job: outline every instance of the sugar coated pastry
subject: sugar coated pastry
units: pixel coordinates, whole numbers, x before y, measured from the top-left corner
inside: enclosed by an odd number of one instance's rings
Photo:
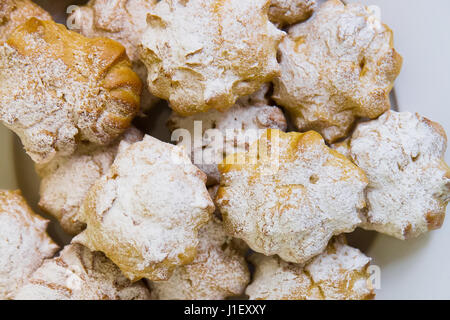
[[[114,143],[108,146],[99,146],[91,144],[81,144],[73,155],[64,157],[59,157],[46,164],[36,166],[37,171],[41,178],[39,206],[45,211],[56,217],[65,231],[73,236],[84,230],[85,224],[79,221],[76,215],[84,199],[90,188],[102,175],[106,173],[113,162],[119,149],[127,146],[142,139],[144,135],[137,129],[133,127],[126,131],[124,135]]]
[[[87,141],[104,145],[110,143],[129,127],[133,118],[139,109],[139,97],[141,90],[141,83],[138,77],[132,70],[124,48],[117,42],[104,38],[90,39],[68,30],[63,26],[50,21],[43,21],[33,18],[18,28],[0,49],[0,119],[8,127],[18,134],[28,153],[36,163],[47,163],[57,155],[67,156],[74,152],[79,141]]]
[[[150,298],[150,294],[146,285],[141,281],[133,283],[122,274],[117,266],[112,263],[102,252],[92,252],[87,248],[78,244],[70,244],[65,247],[58,257],[46,260],[39,269],[36,270],[30,278],[27,284],[22,287],[15,296],[15,300],[146,300]]]
[[[371,259],[358,250],[347,245],[342,237],[330,241],[325,251],[305,264],[295,264],[286,262],[275,256],[268,257],[260,254],[251,255],[250,259],[256,268],[252,283],[246,288],[246,293],[251,300],[340,300],[366,300],[375,297],[368,268]]]
[[[149,25],[143,36],[141,43],[141,58],[148,68],[148,85],[151,92],[158,97],[168,100],[173,110],[182,115],[190,115],[210,109],[225,110],[233,106],[238,97],[248,95],[258,90],[261,85],[279,74],[280,70],[276,60],[276,49],[285,33],[276,28],[268,19],[269,0],[256,0],[252,1],[230,0],[223,1],[215,0],[167,0],[158,2],[148,19]]]
[[[350,159],[351,158],[350,151],[350,145],[351,139],[350,137],[344,140],[331,144],[330,147],[343,155]]]
[[[360,222],[359,212],[365,207],[364,190],[367,184],[367,179],[362,170],[357,167],[342,155],[326,146],[322,137],[317,133],[312,131],[305,133],[285,133],[278,130],[269,129],[250,149],[248,153],[229,156],[218,166],[221,173],[220,187],[216,198],[216,202],[222,214],[226,230],[231,235],[244,240],[255,251],[269,256],[276,254],[288,262],[303,263],[322,252],[332,236],[353,231]]]
[[[316,0],[272,0],[269,10],[269,17],[272,22],[282,25],[288,25],[303,21],[309,18],[312,14],[316,8]]]
[[[82,34],[88,37],[105,37],[110,38],[119,42],[124,46],[131,61],[139,61],[139,56],[138,47],[142,33],[144,32],[147,26],[146,20],[147,16],[156,3],[156,0],[90,0],[87,5],[79,7],[79,9],[73,12],[69,19],[72,23],[75,29],[79,29]]]
[[[45,258],[52,257],[59,247],[53,242],[46,232],[48,221],[34,213],[28,205],[22,195],[20,191],[12,191],[0,190],[0,295],[0,299],[12,299],[19,288],[26,282],[28,278],[42,263]]]
[[[288,35],[279,46],[279,59],[282,71],[280,76],[274,80],[274,99],[288,110],[295,124],[300,131],[315,130],[322,134],[326,141],[331,143],[348,135],[351,128],[357,118],[376,118],[390,108],[389,95],[402,64],[402,58],[393,47],[393,33],[386,25],[382,24],[374,9],[358,4],[344,4],[338,0],[328,0],[308,22],[295,25],[289,29]]]
[[[133,69],[140,77],[144,83],[147,79],[147,71],[139,58],[138,46],[142,35],[147,26],[146,19],[147,15],[156,3],[156,0],[90,0],[87,5],[78,7],[70,16],[69,20],[73,26],[74,30],[79,30],[80,33],[90,38],[97,37],[106,37],[120,42],[126,49],[128,55],[133,64]],[[144,112],[148,110],[155,105],[158,99],[149,93],[147,89],[143,89],[141,97],[141,106]]]
[[[233,249],[237,250],[242,254],[240,255],[246,256],[248,253],[250,249],[246,242],[241,239],[235,238],[230,237]],[[208,191],[210,195],[214,202],[215,204],[215,201],[219,187],[219,185],[217,184],[213,186],[208,188]],[[214,217],[220,221],[223,221],[220,211],[216,204],[216,209],[214,213]]]
[[[207,225],[200,230],[199,235],[200,241],[196,257],[192,264],[176,268],[170,279],[166,281],[154,282],[150,284],[152,294],[156,299],[167,300],[219,300],[235,296],[241,296],[244,292],[250,280],[250,276],[244,256],[240,253],[238,248],[233,247],[232,238],[226,235],[221,222],[217,218],[213,218]]]
[[[364,228],[378,231],[402,239],[416,237],[430,230],[440,228],[443,223],[447,204],[450,199],[450,169],[443,159],[447,146],[447,138],[442,126],[419,115],[405,112],[401,113],[390,111],[382,115],[379,119],[359,124],[351,138],[349,145],[349,153],[351,158],[359,167],[365,171],[369,181],[367,192],[368,209],[365,215]]]
[[[217,166],[227,154],[231,154],[248,150],[249,145],[257,140],[262,131],[269,128],[279,129],[285,131],[287,127],[286,119],[281,109],[277,107],[269,105],[262,92],[267,92],[267,85],[264,89],[260,90],[253,95],[247,96],[239,99],[233,107],[225,112],[214,110],[199,114],[187,117],[180,116],[174,111],[168,121],[169,128],[173,131],[177,129],[186,129],[189,133],[189,137],[183,138],[180,144],[191,150],[191,157],[194,164],[207,174],[208,178],[208,185],[213,185],[218,183],[220,179],[220,175]]]
[[[20,25],[26,22],[29,18],[35,17],[44,20],[52,20],[50,14],[36,4],[29,0],[2,0],[0,3],[0,44],[5,42],[8,38],[11,33]]]
[[[133,281],[144,277],[153,280],[167,280],[175,267],[190,263],[194,260],[198,243],[198,230],[208,222],[215,208],[205,186],[206,176],[193,165],[183,149],[160,141],[146,135],[143,140],[121,150],[106,175],[99,179],[90,190],[78,214],[79,219],[87,224],[87,228],[72,241],[83,244],[93,250],[102,251]]]

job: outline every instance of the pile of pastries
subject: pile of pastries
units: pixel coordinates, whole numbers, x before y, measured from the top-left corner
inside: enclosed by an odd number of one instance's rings
[[[345,235],[359,227],[403,239],[417,237],[442,226],[450,193],[450,170],[444,159],[448,138],[440,125],[414,113],[391,111],[389,96],[402,65],[402,58],[394,48],[393,34],[371,7],[332,0],[321,3],[311,0],[92,0],[72,13],[66,26],[53,22],[49,14],[29,0],[7,0],[0,3],[0,121],[18,136],[41,178],[39,207],[58,220],[62,228],[74,238],[62,249],[45,233],[48,221],[32,211],[20,191],[0,190],[0,299],[223,299],[241,297],[256,299],[370,299],[375,296],[369,269],[371,258],[346,243]],[[147,119],[150,110],[164,99],[172,110],[167,126],[177,140],[173,143],[159,141],[137,126],[135,118]]]

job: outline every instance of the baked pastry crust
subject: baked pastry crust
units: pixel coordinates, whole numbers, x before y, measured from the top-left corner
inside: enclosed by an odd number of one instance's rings
[[[29,19],[33,17],[38,18],[42,20],[52,20],[50,14],[36,4],[29,0],[2,0],[0,3],[0,44],[4,43],[8,38],[13,31],[20,25],[24,23]]]
[[[131,121],[139,109],[139,97],[141,90],[141,83],[138,77],[132,70],[124,48],[117,42],[104,38],[89,39],[51,21],[42,21],[32,18],[18,28],[0,48],[0,119],[21,138],[26,150],[36,163],[47,163],[57,155],[67,156],[74,152],[79,141],[87,141],[103,145],[109,144],[130,126]]]
[[[85,224],[79,221],[76,215],[90,188],[102,175],[106,173],[113,162],[120,148],[125,148],[131,144],[143,139],[143,134],[137,129],[133,127],[126,131],[124,135],[110,146],[98,146],[90,143],[84,144],[80,144],[77,150],[73,155],[65,157],[59,157],[46,164],[40,165],[36,165],[36,170],[41,178],[40,191],[40,199],[39,204],[40,208],[52,215],[59,221],[62,227],[68,234],[75,235],[79,233],[85,228]]]
[[[141,41],[141,58],[148,70],[148,87],[153,94],[170,102],[171,108],[178,113],[185,116],[212,109],[225,110],[234,105],[238,97],[248,95],[258,90],[261,85],[272,80],[280,71],[276,59],[276,49],[284,34],[269,21],[267,15],[270,0],[256,0],[252,1],[230,0],[225,1],[215,0],[167,0],[158,3],[148,18],[149,26]]]
[[[143,140],[134,144],[120,152],[106,175],[99,179],[90,190],[78,214],[79,219],[87,224],[87,228],[73,240],[94,250],[102,251],[120,268],[129,279],[134,280],[145,278],[152,280],[167,280],[177,266],[190,263],[194,260],[198,243],[198,230],[208,222],[214,209],[214,205],[205,186],[206,176],[192,164],[182,148],[165,143],[146,135]]]
[[[326,141],[330,143],[347,136],[358,118],[376,118],[390,108],[389,94],[400,71],[403,58],[393,49],[393,32],[382,23],[371,8],[355,3],[344,5],[340,0],[330,0],[323,4],[313,17],[308,21],[289,28],[288,35],[279,46],[279,58],[282,75],[274,80],[274,93],[273,98],[289,112],[297,128],[302,131],[314,130],[322,134]]]
[[[322,252],[332,236],[352,231],[361,223],[359,212],[365,207],[364,190],[367,184],[367,179],[362,171],[341,154],[327,147],[319,134],[312,131],[305,133],[286,133],[270,129],[252,146],[247,154],[242,155],[238,154],[227,157],[219,167],[221,174],[220,187],[215,201],[222,214],[226,230],[230,235],[244,240],[255,251],[269,256],[276,254],[288,262],[303,263]]]
[[[189,265],[182,266],[177,268],[169,280],[150,283],[152,295],[155,299],[168,300],[222,300],[228,297],[241,296],[244,292],[250,280],[250,275],[246,261],[238,248],[235,248],[231,237],[227,236],[221,222],[217,218],[213,218],[209,223],[200,230],[199,235],[200,240],[195,260]]]
[[[325,251],[304,265],[288,263],[275,256],[268,257],[260,254],[256,254],[250,257],[251,262],[255,265],[256,269],[252,283],[246,288],[246,294],[253,300],[342,300],[367,300],[375,297],[368,268],[371,259],[358,250],[347,245],[344,237],[341,236],[330,241]]]
[[[70,18],[76,28],[84,35],[89,38],[98,37],[105,37],[110,38],[119,42],[125,47],[130,60],[134,62],[139,61],[139,56],[138,47],[141,37],[147,26],[146,18],[154,6],[158,2],[155,0],[90,0],[87,5],[79,7],[79,9],[73,12]]]
[[[405,112],[400,113],[392,111],[388,111],[378,119],[364,123],[358,125],[350,140],[346,144],[349,150],[349,157],[366,173],[369,183],[367,191],[368,206],[363,225],[364,229],[375,230],[402,239],[417,237],[430,230],[441,228],[445,217],[446,206],[450,198],[450,169],[444,159],[447,146],[447,138],[444,130],[439,124],[431,121],[419,115]]]
[[[69,19],[81,34],[90,38],[97,37],[106,37],[120,42],[126,49],[127,54],[132,62],[134,71],[138,74],[144,84],[147,80],[147,70],[139,58],[138,46],[140,42],[141,37],[147,26],[146,18],[148,14],[157,2],[156,0],[90,0],[87,5],[80,7],[72,13]],[[141,110],[145,112],[151,109],[159,100],[159,99],[149,93],[148,89],[144,88],[141,97]]]
[[[249,145],[258,139],[262,130],[271,128],[285,131],[287,128],[287,123],[284,115],[281,109],[275,106],[269,105],[269,101],[265,98],[269,86],[266,85],[254,94],[240,98],[234,106],[225,112],[214,110],[191,116],[185,117],[173,112],[169,119],[168,124],[169,129],[173,132],[178,129],[184,129],[188,131],[191,138],[190,141],[182,140],[179,144],[183,145],[186,149],[191,150],[191,156],[192,162],[204,172],[208,175],[207,185],[210,186],[219,183],[220,175],[217,165],[229,154],[248,151]],[[201,122],[201,133],[195,131],[195,123]],[[220,136],[215,134],[220,132]]]
[[[61,252],[59,256],[45,261],[42,266],[33,273],[27,284],[20,289],[15,297],[16,300],[146,300],[150,299],[150,294],[144,282],[141,281],[133,283],[122,274],[117,266],[112,263],[102,252],[92,252],[87,248],[78,244],[69,244]]]
[[[47,234],[46,231],[49,221],[35,214],[26,202],[19,190],[15,191],[0,190],[0,295],[0,299],[12,299],[19,288],[26,282],[28,278],[42,263],[45,258],[52,257],[57,250],[58,247]]]
[[[287,25],[291,25],[296,23],[301,22],[307,19],[312,15],[315,10],[317,5],[315,0],[272,0],[269,10],[269,19],[280,26]]]

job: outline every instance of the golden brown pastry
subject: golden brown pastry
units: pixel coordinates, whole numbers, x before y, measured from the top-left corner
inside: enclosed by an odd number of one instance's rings
[[[151,282],[150,285],[152,295],[155,299],[168,300],[221,300],[228,297],[241,296],[244,292],[250,280],[250,275],[246,261],[238,248],[235,248],[231,237],[227,236],[223,228],[222,223],[217,218],[213,218],[209,223],[200,230],[199,235],[200,240],[195,260],[191,264],[179,267],[174,272],[168,281]]]
[[[191,150],[191,158],[194,164],[200,168],[208,177],[207,185],[211,186],[218,183],[221,178],[217,166],[227,154],[247,151],[250,144],[254,142],[265,129],[271,128],[285,131],[287,127],[286,119],[281,109],[275,106],[271,106],[264,97],[269,88],[267,84],[263,88],[252,95],[240,98],[234,106],[225,112],[214,110],[187,117],[181,116],[173,112],[168,121],[169,128],[175,137],[177,132],[187,134],[186,138],[182,135],[183,139],[178,143],[184,146],[187,150]],[[179,128],[187,131],[180,132]]]
[[[348,155],[366,174],[369,182],[367,193],[368,210],[364,214],[363,228],[374,230],[402,239],[417,237],[430,230],[441,228],[444,221],[447,203],[450,199],[450,169],[444,159],[447,143],[447,138],[444,130],[440,125],[421,116],[405,112],[400,113],[392,111],[388,111],[378,119],[364,123],[359,124],[352,136],[347,142],[336,147],[343,149],[347,145]]]
[[[158,97],[168,100],[173,110],[182,115],[190,115],[213,108],[223,111],[233,106],[238,97],[248,95],[258,90],[261,85],[279,74],[279,67],[276,60],[276,49],[284,33],[276,28],[268,19],[269,0],[256,0],[252,1],[230,0],[223,1],[217,0],[168,0],[158,2],[148,19],[149,25],[143,36],[141,43],[141,58],[148,70],[148,85],[151,92]]]
[[[59,248],[46,233],[47,226],[49,221],[35,214],[25,201],[20,191],[14,191],[0,190],[0,299],[12,299],[17,291],[27,280],[30,275],[41,265],[45,258],[52,257],[57,250]]]
[[[316,0],[272,0],[269,10],[269,18],[272,22],[277,24],[281,26],[294,24],[305,20],[309,18],[313,13],[316,8]]]
[[[269,256],[276,254],[288,262],[303,263],[322,252],[332,236],[352,231],[361,223],[359,212],[365,207],[364,190],[367,184],[367,179],[362,171],[342,155],[327,147],[319,134],[312,131],[305,133],[285,133],[278,130],[269,129],[250,149],[248,153],[229,156],[219,166],[221,177],[216,203],[222,214],[226,230],[230,235],[244,240],[255,251]]]
[[[2,0],[0,3],[0,44],[4,43],[8,38],[13,31],[20,25],[24,23],[29,19],[33,17],[38,18],[42,20],[52,20],[50,14],[36,4],[29,0]]]
[[[319,299],[334,300],[364,300],[371,299],[375,296],[368,269],[369,264],[371,259],[358,250],[347,245],[344,237],[338,237],[331,241],[324,252],[303,265],[288,263],[275,256],[268,257],[260,254],[256,254],[250,257],[251,262],[255,265],[256,269],[253,280],[246,290],[246,294],[253,300],[315,300]]]
[[[59,256],[45,261],[42,266],[33,273],[27,284],[22,287],[15,296],[15,300],[149,300],[150,294],[144,282],[141,281],[133,283],[122,274],[117,266],[112,263],[102,252],[92,252],[87,248],[78,244],[70,244],[65,247]]]
[[[75,10],[69,18],[75,29],[84,35],[91,38],[96,37],[105,37],[110,38],[119,42],[125,47],[128,55],[133,64],[133,70],[140,76],[141,80],[145,83],[147,79],[147,71],[145,67],[139,59],[138,47],[142,35],[147,26],[146,18],[150,11],[157,2],[156,0],[90,0],[86,6],[82,6]],[[147,111],[153,107],[158,101],[156,97],[150,94],[146,88],[142,91],[141,100],[141,110]]]
[[[106,173],[113,162],[120,148],[125,148],[135,142],[142,140],[143,134],[137,129],[131,126],[122,137],[109,146],[99,146],[91,144],[81,144],[73,155],[64,157],[59,157],[46,164],[40,165],[36,165],[36,170],[41,178],[39,206],[45,211],[54,216],[60,223],[62,227],[68,234],[75,235],[81,232],[84,228],[85,224],[79,221],[76,215],[84,199],[90,188],[102,175]]]
[[[84,35],[91,38],[96,37],[105,37],[110,38],[119,42],[124,46],[131,61],[135,62],[139,61],[139,56],[138,47],[141,37],[147,26],[146,19],[151,10],[157,2],[156,0],[90,0],[85,6],[81,6],[78,10],[74,11],[69,19],[72,23],[75,29],[78,29]]]
[[[194,260],[198,243],[198,230],[208,222],[214,209],[214,205],[205,186],[206,176],[192,164],[182,148],[165,143],[146,135],[143,140],[121,150],[106,175],[99,179],[90,190],[78,214],[79,219],[87,224],[87,228],[73,240],[94,250],[102,251],[116,264],[129,279],[134,280],[145,278],[152,280],[167,280],[177,266],[190,263]]]
[[[393,47],[393,33],[375,14],[369,7],[354,3],[345,5],[340,0],[328,0],[311,19],[304,23],[298,24],[290,28],[287,36],[279,47],[279,58],[282,75],[274,80],[274,99],[288,110],[297,128],[302,131],[314,130],[322,134],[326,141],[331,143],[348,135],[351,128],[357,118],[376,118],[386,111],[390,109],[389,94],[401,69],[402,59]]]
[[[63,26],[50,21],[43,21],[33,18],[17,29],[0,49],[0,120],[20,137],[28,153],[36,163],[47,163],[57,155],[68,156],[74,152],[79,141],[87,141],[103,145],[109,144],[129,127],[139,108],[139,97],[141,90],[141,83],[138,77],[132,70],[124,48],[118,43],[105,38],[88,39],[74,32],[69,31]]]

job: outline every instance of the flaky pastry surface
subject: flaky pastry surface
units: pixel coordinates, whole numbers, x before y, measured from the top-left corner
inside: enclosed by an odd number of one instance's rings
[[[78,214],[79,219],[87,224],[87,228],[72,241],[83,244],[93,250],[103,251],[131,280],[137,280],[144,277],[153,280],[167,280],[173,271],[178,266],[190,263],[194,260],[198,243],[198,230],[210,219],[214,206],[205,185],[206,177],[200,170],[193,165],[183,149],[160,141],[146,135],[143,140],[132,145],[119,153],[106,175],[99,179],[90,190]]]
[[[110,143],[130,126],[131,121],[139,109],[139,97],[141,90],[141,83],[138,77],[132,70],[124,48],[118,43],[105,38],[89,39],[51,21],[43,21],[33,18],[17,29],[0,49],[0,120],[20,137],[28,154],[38,163],[47,163],[57,155],[67,156],[74,152],[78,142],[82,140],[104,145]]]
[[[12,299],[19,288],[26,282],[28,278],[42,263],[45,258],[52,257],[57,250],[58,247],[47,234],[46,231],[49,221],[35,214],[25,201],[20,191],[14,191],[0,190],[0,295],[0,299]]]
[[[24,23],[29,19],[35,17],[44,20],[52,20],[50,14],[30,0],[2,0],[0,3],[0,44],[4,43],[8,38],[13,31],[20,25]]]
[[[395,80],[401,69],[402,59],[393,47],[393,32],[382,23],[371,8],[358,4],[344,5],[340,0],[330,0],[323,4],[313,17],[304,23],[293,26],[289,29],[288,35],[279,46],[279,57],[282,75],[274,80],[274,99],[288,110],[297,128],[302,131],[314,130],[320,133],[330,143],[347,136],[357,118],[376,118],[390,108],[389,95]]]
[[[57,257],[45,261],[42,266],[33,273],[27,284],[20,289],[15,297],[16,300],[146,300],[150,298],[150,294],[145,284],[141,281],[133,283],[125,277],[115,265],[101,252],[92,252],[87,248],[78,244],[70,244],[65,247]]]
[[[168,125],[170,130],[184,129],[189,132],[191,139],[187,140],[183,139],[180,143],[191,150],[191,158],[194,164],[200,168],[208,177],[207,185],[213,185],[218,183],[220,179],[220,175],[217,166],[227,154],[248,151],[249,145],[259,138],[262,130],[271,128],[285,131],[287,127],[287,123],[284,115],[281,109],[270,105],[263,95],[268,91],[266,86],[252,95],[240,98],[234,106],[225,112],[214,110],[191,116],[185,117],[173,112],[169,119]],[[195,129],[195,122],[201,126],[201,135]],[[189,146],[184,145],[188,142]],[[217,132],[211,132],[212,129]]]
[[[369,183],[367,191],[368,210],[365,214],[364,228],[378,231],[402,239],[416,237],[430,230],[436,229],[441,227],[445,218],[446,206],[450,198],[450,170],[444,159],[447,143],[447,138],[442,126],[419,115],[406,112],[399,113],[394,111],[390,111],[382,115],[379,119],[359,124],[348,143],[350,158],[366,173]]]
[[[315,10],[317,5],[315,0],[272,0],[269,10],[269,19],[273,22],[282,26],[294,24],[305,20],[309,18]]]
[[[135,142],[139,141],[143,138],[143,134],[137,129],[133,127],[124,132],[126,133],[110,146],[99,146],[91,144],[81,144],[73,155],[64,157],[59,157],[46,164],[40,165],[36,165],[36,170],[41,178],[40,189],[40,197],[39,206],[44,210],[54,216],[60,223],[62,227],[68,234],[75,235],[81,232],[84,228],[85,224],[79,221],[76,215],[90,188],[102,175],[106,173],[113,162],[120,148],[125,148]]]
[[[260,254],[256,254],[250,257],[251,262],[255,265],[256,269],[253,281],[246,289],[246,293],[251,300],[361,300],[372,299],[374,295],[373,289],[368,268],[371,259],[358,250],[347,245],[341,236],[331,240],[325,251],[304,265],[288,263],[275,256],[268,257]]]
[[[155,299],[170,300],[222,300],[228,297],[239,296],[243,294],[247,285],[250,280],[250,274],[244,256],[240,253],[239,249],[234,247],[231,237],[227,236],[221,222],[217,218],[213,218],[209,223],[200,230],[199,235],[200,240],[196,257],[191,264],[179,267],[174,272],[168,281],[153,282],[150,284],[151,292]]]
[[[147,26],[146,17],[157,2],[156,0],[90,0],[87,5],[80,7],[72,13],[69,19],[80,33],[90,38],[97,37],[106,37],[120,42],[126,49],[127,54],[132,62],[134,71],[138,74],[144,84],[147,80],[147,70],[140,60],[139,57],[138,47],[141,37]],[[157,103],[159,99],[149,93],[145,85],[141,97],[141,107],[142,111],[147,111]]]
[[[157,4],[148,19],[149,25],[142,38],[141,58],[148,68],[148,85],[151,92],[158,97],[168,100],[173,110],[182,115],[190,115],[212,109],[225,110],[233,106],[237,98],[257,91],[261,85],[279,74],[279,67],[276,60],[276,48],[284,34],[269,21],[267,14],[269,6],[269,0],[256,0],[252,1],[230,0],[223,1],[215,0],[166,0]]]
[[[362,170],[358,168],[345,157],[327,147],[319,134],[312,131],[303,134],[292,132],[287,134],[277,130],[267,130],[265,134],[252,146],[247,154],[228,156],[219,167],[221,174],[220,187],[216,198],[216,202],[222,214],[226,230],[231,235],[244,240],[255,251],[269,256],[276,254],[288,262],[303,263],[322,252],[332,236],[351,231],[361,222],[359,212],[365,207],[364,190],[367,184],[367,180]],[[267,148],[271,152],[268,156]]]

